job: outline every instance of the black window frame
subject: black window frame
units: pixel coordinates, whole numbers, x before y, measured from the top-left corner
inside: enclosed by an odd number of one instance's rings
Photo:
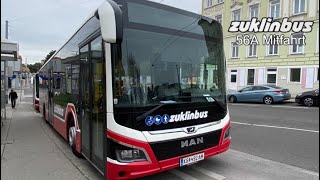
[[[302,71],[301,73],[301,68],[290,68],[290,78],[289,76],[290,80],[289,78],[290,82],[296,83],[300,83],[301,81],[301,75]],[[293,70],[299,70],[299,77],[299,81],[294,80],[291,78],[297,78],[298,77],[296,74],[297,77],[293,77]]]

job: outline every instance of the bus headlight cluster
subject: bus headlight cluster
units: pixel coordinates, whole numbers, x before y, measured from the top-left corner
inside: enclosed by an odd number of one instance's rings
[[[132,162],[147,161],[147,159],[144,152],[138,149],[128,148],[124,149],[117,149],[116,152],[116,156],[118,161],[121,162]]]
[[[225,131],[224,136],[224,140],[230,137],[230,127],[227,127],[229,128]]]
[[[143,148],[140,148],[133,146],[117,141],[107,138],[107,157],[108,157],[119,162],[124,163],[138,162],[145,161],[150,161],[150,160]]]

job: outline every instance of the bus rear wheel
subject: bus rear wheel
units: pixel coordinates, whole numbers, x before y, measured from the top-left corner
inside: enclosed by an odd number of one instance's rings
[[[68,141],[70,148],[71,146],[72,151],[77,157],[81,157],[81,155],[78,151],[77,153],[76,146],[76,131],[75,124],[73,119],[71,119],[69,120],[68,133]]]
[[[49,124],[49,123],[46,118],[46,111],[45,104],[43,104],[43,118],[46,123]]]

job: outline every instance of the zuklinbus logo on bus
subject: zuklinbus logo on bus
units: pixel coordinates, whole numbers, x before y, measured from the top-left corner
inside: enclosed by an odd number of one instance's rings
[[[208,117],[208,111],[201,111],[195,110],[195,112],[188,111],[184,112],[182,112],[179,114],[170,115],[170,116],[166,114],[161,116],[162,115],[150,116],[146,117],[145,122],[147,126],[152,126],[154,123],[155,125],[166,124],[176,122],[187,121],[192,120],[203,119]]]
[[[262,34],[262,45],[290,45],[301,44],[306,45],[306,38],[305,33],[308,33],[312,31],[314,22],[312,21],[296,21],[292,22],[287,18],[283,18],[282,21],[273,21],[273,18],[265,17],[260,21],[256,18],[252,18],[251,21],[232,21],[229,28],[228,32],[250,33],[254,34],[236,35],[236,41],[237,45],[250,45],[255,44],[259,45],[261,44],[256,33],[270,33],[268,34]],[[281,33],[291,33],[289,37],[284,34],[278,34]]]

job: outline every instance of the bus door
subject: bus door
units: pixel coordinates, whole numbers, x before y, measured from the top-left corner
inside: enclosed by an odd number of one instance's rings
[[[54,86],[53,77],[53,70],[51,67],[49,70],[48,89],[48,110],[47,108],[48,114],[48,120],[52,125],[53,123],[53,115],[54,107],[53,98],[54,94],[53,91],[54,87],[52,86]]]
[[[102,172],[104,172],[105,162],[105,155],[104,151],[105,141],[105,120],[106,116],[105,107],[106,102],[105,99],[105,64],[102,51],[102,39],[100,35],[99,37],[90,42],[91,43],[81,48],[80,49],[80,94],[82,106],[81,113],[81,124],[82,128],[81,132],[82,140],[82,151],[84,155],[88,159]]]
[[[81,141],[83,155],[88,159],[90,159],[91,150],[90,146],[91,142],[90,133],[91,126],[90,122],[91,116],[91,97],[90,99],[91,93],[91,85],[90,83],[92,80],[90,76],[90,64],[91,66],[89,55],[89,45],[85,45],[84,47],[80,48],[80,71],[79,84],[80,82],[79,91],[79,108],[80,106],[79,114],[79,118],[81,129],[81,135],[82,143]]]

